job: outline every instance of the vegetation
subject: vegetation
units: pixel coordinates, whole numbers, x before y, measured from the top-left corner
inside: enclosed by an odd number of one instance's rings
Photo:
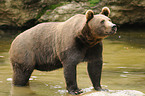
[[[48,9],[53,10],[58,7],[64,5],[68,3],[66,2],[63,2],[56,4],[44,7],[43,10],[40,11],[36,18],[37,19],[39,19]],[[47,12],[48,15],[50,12]]]
[[[45,7],[39,12],[38,13],[38,14],[36,18],[37,19],[38,19],[45,13],[48,8],[49,7]]]
[[[93,7],[94,6],[102,0],[88,0],[89,4],[90,2],[90,7]]]
[[[64,5],[66,3],[57,3],[59,4],[51,5],[50,4],[49,9],[53,10],[54,9],[57,7]]]
[[[49,14],[51,11],[52,10],[53,10],[58,7],[69,3],[67,2],[60,2],[60,3],[48,6],[44,7],[43,10],[40,11],[36,18],[37,19],[39,19],[46,11],[46,10],[50,9],[50,11],[49,11],[45,14]],[[90,7],[93,7],[94,6],[102,0],[88,0],[89,4],[90,2]]]

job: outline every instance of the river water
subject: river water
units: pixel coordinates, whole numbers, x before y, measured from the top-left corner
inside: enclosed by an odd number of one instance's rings
[[[124,30],[119,30],[117,34],[109,37],[104,40],[103,39],[104,46],[104,50],[103,54],[104,62],[102,77],[102,87],[111,90],[117,90],[115,91],[122,90],[135,90],[140,92],[145,93],[145,29],[122,29]],[[63,69],[56,70],[51,72],[42,72],[35,70],[32,75],[30,79],[30,86],[28,87],[12,87],[11,83],[12,81],[12,71],[9,59],[9,55],[8,53],[10,46],[11,43],[15,36],[16,35],[11,35],[9,34],[5,36],[0,36],[0,96],[70,96],[65,89],[65,81],[63,75]],[[92,86],[86,69],[87,63],[80,63],[77,68],[77,70],[78,76],[77,74],[78,84],[79,88],[81,88],[85,91],[84,94],[89,94],[97,91],[92,89]],[[109,96],[111,95],[101,95],[103,96]],[[134,96],[142,96],[140,95],[132,95]],[[123,95],[116,95],[119,96],[125,96]],[[122,92],[124,91],[119,91]]]

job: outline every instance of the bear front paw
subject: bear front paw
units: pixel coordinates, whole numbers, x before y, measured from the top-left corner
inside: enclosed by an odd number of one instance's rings
[[[73,95],[77,95],[83,93],[83,90],[79,89],[75,90],[68,90],[69,93]]]

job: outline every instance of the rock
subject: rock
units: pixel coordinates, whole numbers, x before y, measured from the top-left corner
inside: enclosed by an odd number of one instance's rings
[[[101,12],[102,7],[107,6],[111,9],[111,13],[110,17],[113,22],[119,25],[128,24],[144,24],[145,22],[145,0],[113,0],[102,0],[94,7],[88,7],[90,6],[88,2],[82,2],[76,3],[78,2],[72,2],[62,6],[58,7],[52,11],[48,10],[39,20],[40,22],[47,21],[64,21],[69,18],[76,14],[84,14],[86,10],[91,9],[97,14]]]
[[[91,9],[97,14],[101,11],[102,7],[107,6],[111,9],[111,13],[110,17],[113,22],[120,25],[129,24],[145,24],[145,0],[100,0],[100,2],[95,5],[97,6],[91,7],[88,1],[89,0],[0,0],[0,29],[7,29],[8,26],[12,28],[17,27],[15,28],[20,27],[20,28],[25,27],[29,28],[33,26],[38,23],[52,21],[64,21],[76,14],[83,14],[87,11],[85,10]],[[56,6],[52,8],[51,9],[52,5],[55,5],[60,4],[61,1],[62,5]]]
[[[74,15],[77,14],[84,14],[89,7],[88,8],[88,3],[86,2],[80,2],[78,3],[73,1],[73,2],[67,4],[62,6],[58,7],[51,12],[49,11],[51,10],[47,10],[45,14],[42,16],[41,17],[39,20],[40,22],[47,21],[64,21],[68,19]]]
[[[4,32],[3,30],[2,30],[0,30],[0,39],[2,34],[3,36]],[[1,57],[1,56],[0,55],[0,57]]]
[[[120,25],[125,24],[136,24],[136,23],[140,24],[144,24],[145,22],[145,0],[101,0],[101,2],[94,7],[93,8],[93,9],[97,14],[99,10],[100,13],[100,11],[103,6],[107,6],[111,9],[111,13],[110,17],[113,22]]]
[[[82,96],[144,96],[145,94],[139,91],[133,90],[112,90],[108,92],[102,92],[101,90],[101,92],[87,93],[84,95]]]
[[[1,0],[0,3],[0,17],[1,23],[0,21],[0,26],[4,26],[19,27],[29,26],[30,27],[34,25],[37,21],[38,17],[39,19],[40,17],[43,13],[50,5],[60,3],[58,2],[62,0]]]

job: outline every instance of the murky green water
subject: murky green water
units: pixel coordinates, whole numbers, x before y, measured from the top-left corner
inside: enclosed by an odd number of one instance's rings
[[[102,78],[102,82],[103,88],[106,88],[110,90],[136,90],[145,93],[145,30],[131,29],[127,29],[125,30],[121,30],[115,35],[105,39],[103,42],[104,42],[104,62]],[[34,71],[30,80],[30,86],[28,87],[12,87],[11,84],[12,71],[9,60],[9,56],[8,51],[11,43],[14,36],[1,36],[0,39],[0,96],[71,96],[66,92],[65,87],[65,81],[63,75],[63,69],[55,70],[57,71],[47,72],[41,72],[36,70]],[[89,78],[87,72],[86,67],[87,63],[82,63],[78,65],[78,83],[79,87],[87,91],[89,91],[89,93],[96,92],[90,87],[92,86]]]

